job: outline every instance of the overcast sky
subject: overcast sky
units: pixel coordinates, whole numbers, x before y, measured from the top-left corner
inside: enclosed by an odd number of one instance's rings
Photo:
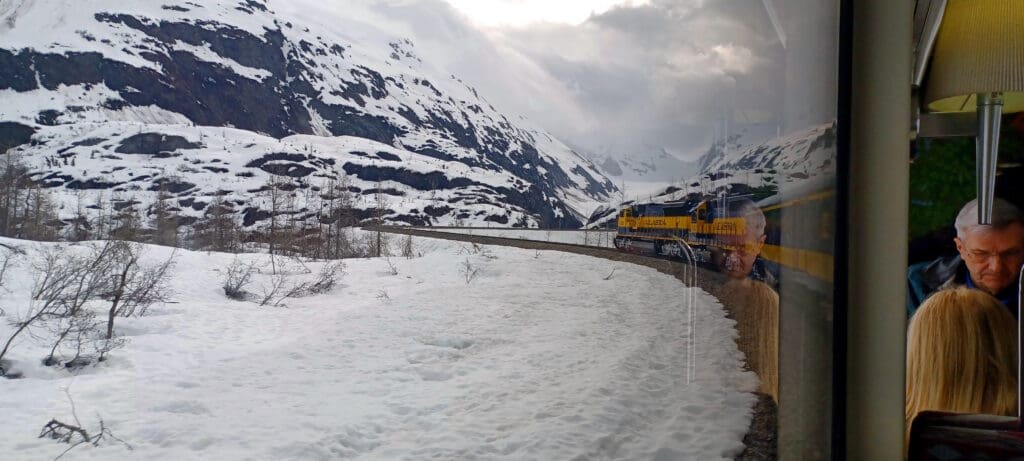
[[[557,0],[376,0],[371,9],[409,34],[419,54],[479,89],[481,94],[501,110],[524,115],[571,145],[593,152],[665,148],[683,158],[694,158],[705,151],[727,106],[777,107],[778,92],[772,89],[780,74],[781,35],[765,10],[772,0]],[[737,103],[737,94],[744,94],[742,103]]]

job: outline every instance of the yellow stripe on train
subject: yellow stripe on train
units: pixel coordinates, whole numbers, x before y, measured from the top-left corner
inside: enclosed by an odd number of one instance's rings
[[[760,256],[768,260],[787,267],[804,272],[819,279],[829,282],[833,282],[834,259],[833,255],[823,252],[765,244],[760,252]],[[654,236],[638,233],[634,234],[620,233],[620,236],[645,240],[659,240],[669,242],[675,241],[677,237]],[[690,239],[681,239],[689,245],[708,245],[708,241],[697,241]]]
[[[785,266],[805,272],[815,277],[829,282],[833,282],[833,275],[834,260],[831,254],[816,251],[784,247],[766,244],[762,247],[761,256],[769,260]]]

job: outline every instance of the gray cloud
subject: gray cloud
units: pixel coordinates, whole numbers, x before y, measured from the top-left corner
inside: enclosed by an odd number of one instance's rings
[[[501,30],[498,40],[533,60],[556,80],[573,89],[572,102],[595,120],[588,126],[567,126],[538,114],[528,114],[560,136],[584,148],[598,150],[608,146],[624,150],[664,147],[682,157],[691,157],[703,151],[709,142],[717,120],[729,108],[739,105],[768,108],[774,101],[761,95],[743,94],[754,89],[751,78],[780,80],[780,67],[774,59],[780,46],[767,15],[750,1],[722,1],[708,2],[681,0],[655,2],[647,6],[615,8],[578,26],[541,26]]]
[[[749,0],[655,0],[645,6],[615,7],[576,26],[546,23],[514,28],[480,29],[442,0],[380,0],[370,9],[414,41],[418,53],[434,65],[467,81],[499,109],[523,115],[570,144],[591,151],[623,151],[664,148],[682,158],[693,158],[705,150],[727,113],[735,124],[784,125],[782,111],[786,80],[802,79],[787,58],[781,35],[771,21],[766,5],[779,4],[779,0],[756,2]],[[811,0],[783,1],[790,9],[804,7]]]

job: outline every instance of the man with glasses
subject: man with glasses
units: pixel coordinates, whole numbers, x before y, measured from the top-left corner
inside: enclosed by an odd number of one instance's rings
[[[967,203],[960,211],[955,222],[957,237],[953,240],[960,255],[912,265],[908,270],[908,291],[907,304],[908,316],[912,315],[928,295],[940,289],[960,285],[982,290],[996,297],[1016,316],[1018,312],[1018,276],[1024,260],[1024,217],[1019,208],[1004,199],[996,198],[993,204],[991,225],[978,225],[978,205],[976,200]]]
[[[719,235],[717,241],[718,245],[712,247],[712,259],[718,270],[732,279],[744,279],[748,278],[765,282],[771,287],[775,288],[777,280],[769,263],[759,256],[766,240],[766,218],[761,209],[752,201],[746,198],[730,200],[725,216],[744,218],[744,233],[737,235]]]

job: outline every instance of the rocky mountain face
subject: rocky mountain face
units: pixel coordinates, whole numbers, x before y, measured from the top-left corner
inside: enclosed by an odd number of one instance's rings
[[[213,196],[225,197],[248,227],[265,215],[267,205],[258,193],[271,178],[283,178],[299,191],[315,188],[318,182],[344,178],[358,198],[356,206],[364,212],[375,205],[369,196],[387,191],[386,221],[421,225],[474,224],[577,226],[616,189],[595,165],[528,121],[503,115],[467,84],[419,58],[413,44],[353,15],[315,21],[292,5],[262,0],[224,0],[197,2],[142,1],[14,0],[0,4],[0,139],[0,150],[14,149],[30,167],[32,177],[66,199],[74,195],[103,192],[151,206],[158,191],[173,194],[175,206],[184,214],[201,215]],[[361,30],[358,41],[344,31]]]

